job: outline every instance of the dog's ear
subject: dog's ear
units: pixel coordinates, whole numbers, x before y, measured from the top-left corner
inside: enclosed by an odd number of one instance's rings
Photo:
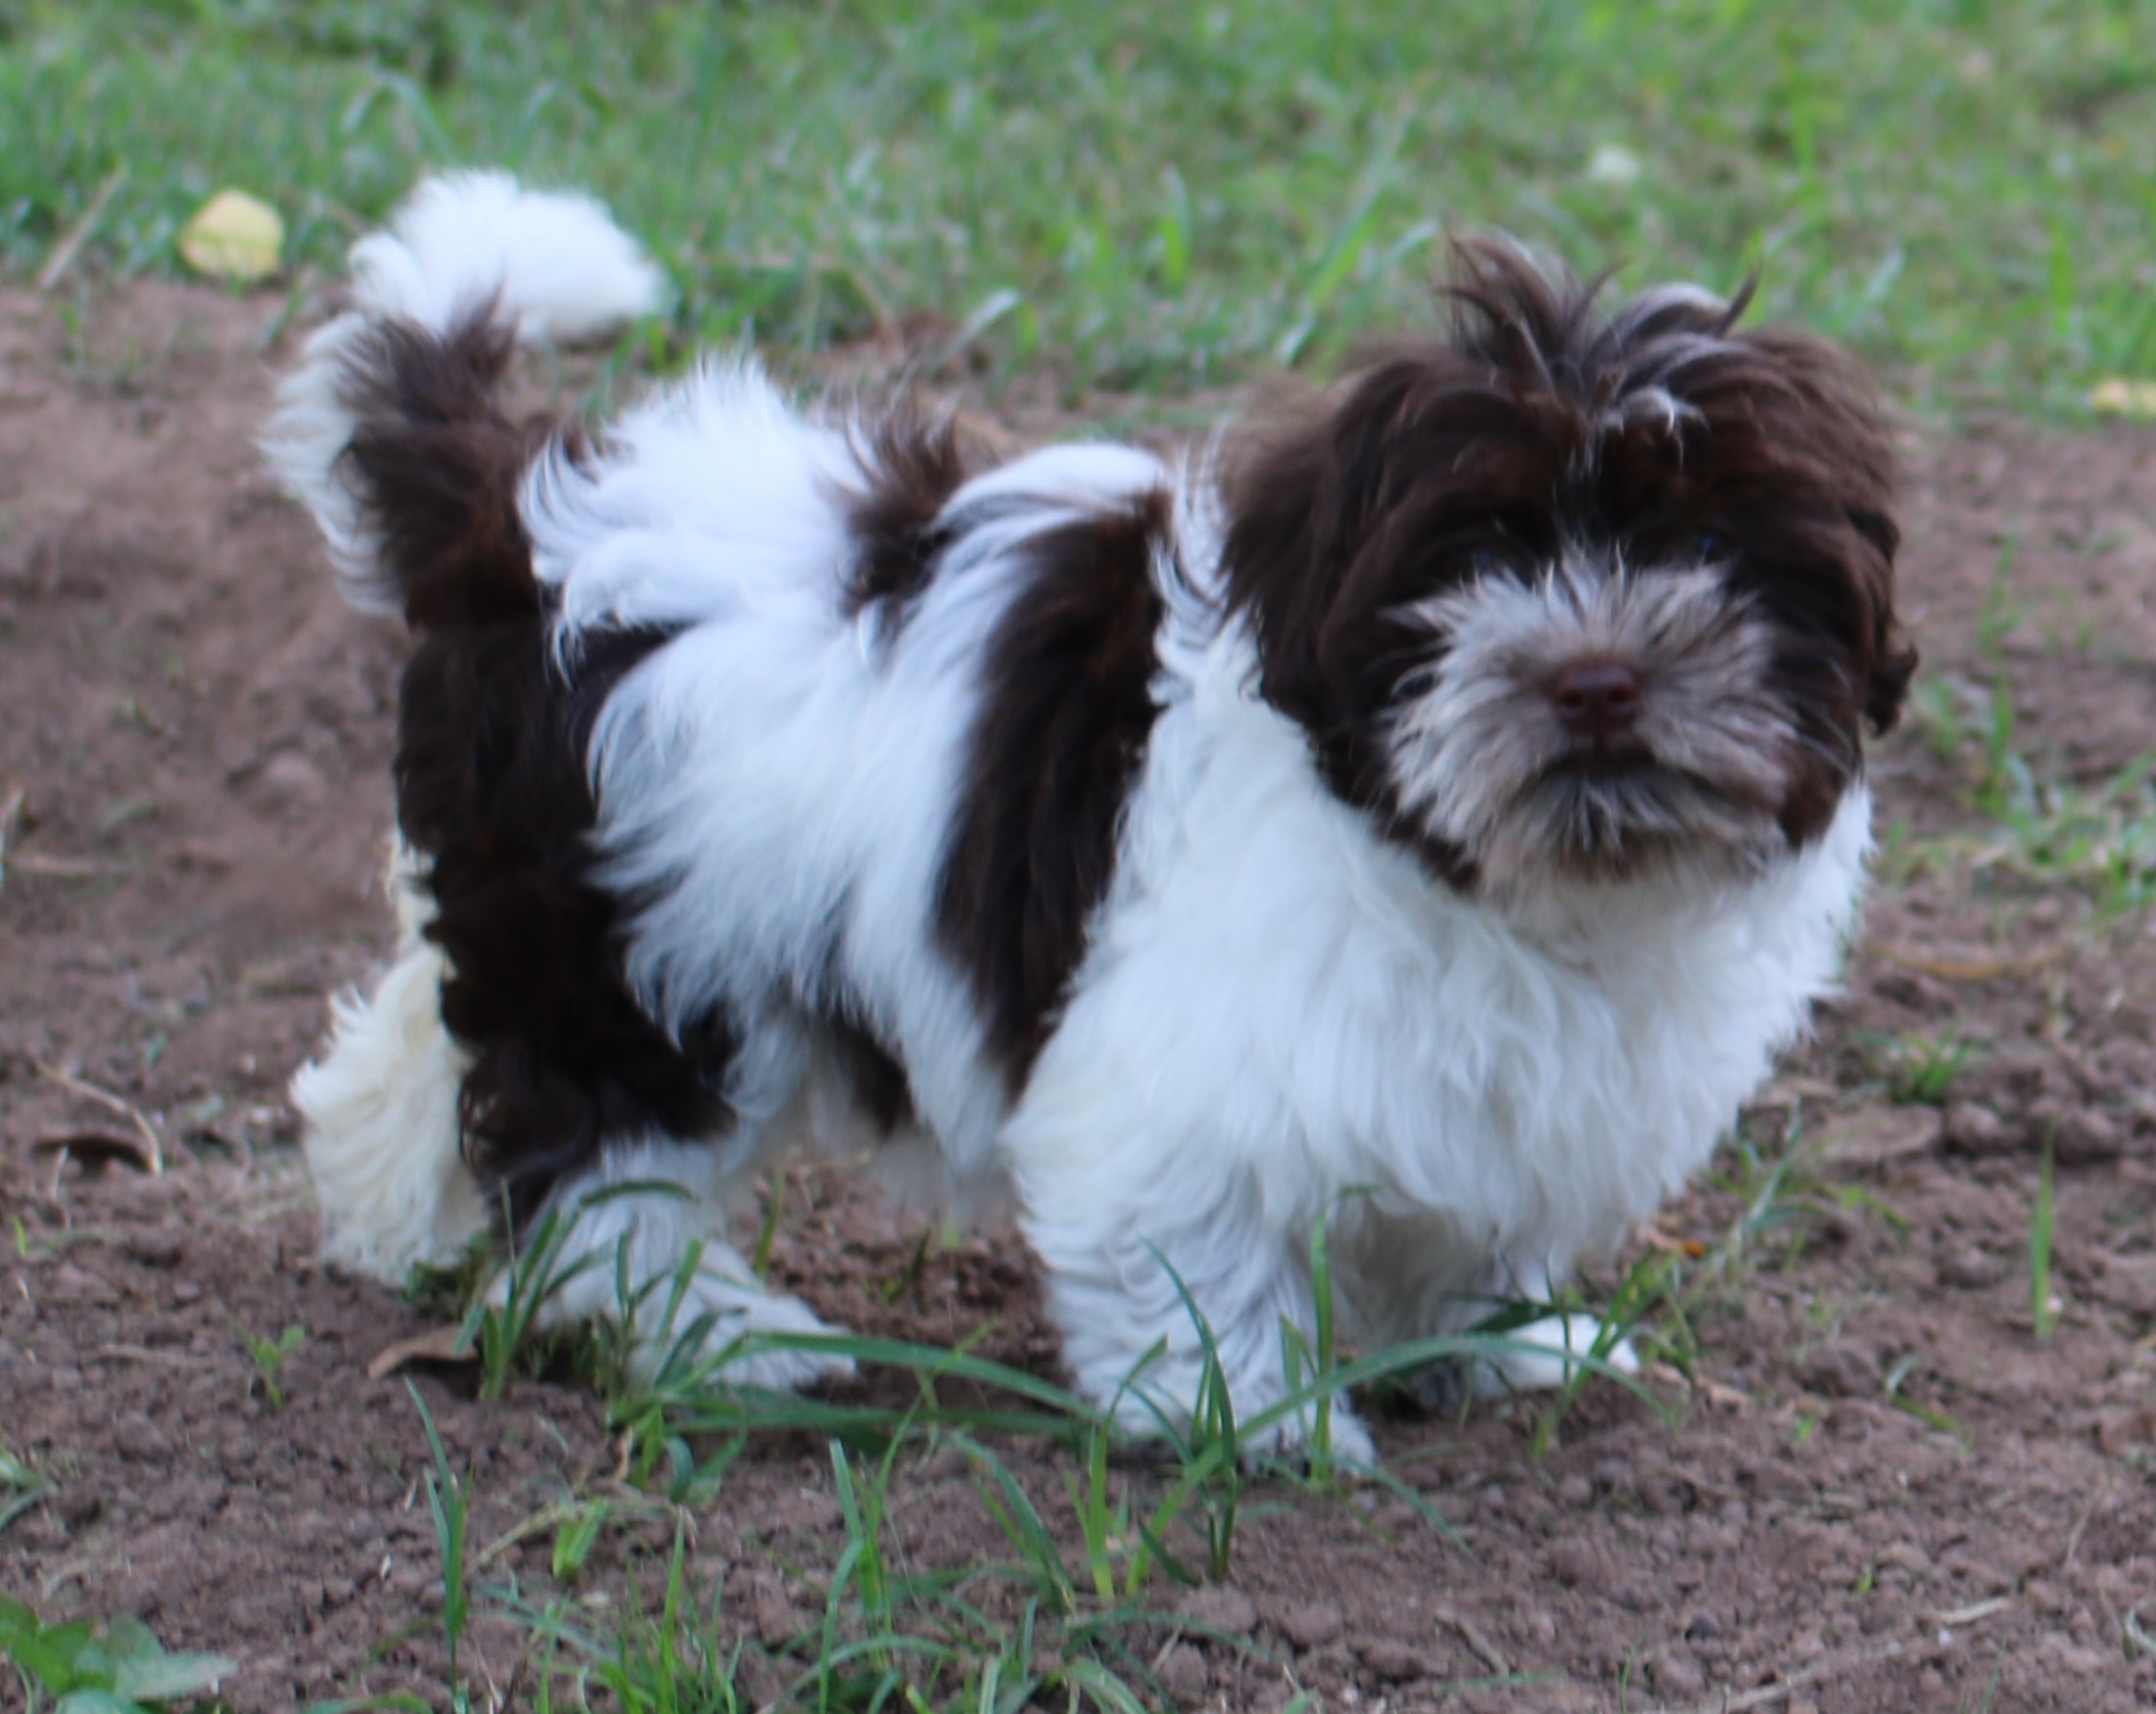
[[[1434,343],[1384,353],[1322,409],[1308,407],[1251,440],[1225,475],[1228,527],[1223,552],[1229,604],[1253,630],[1264,699],[1305,726],[1334,781],[1359,801],[1372,782],[1352,778],[1366,759],[1361,738],[1384,716],[1429,644],[1403,618],[1409,606],[1478,577],[1501,558],[1524,562],[1551,549],[1551,487],[1575,448],[1577,417],[1541,408],[1506,376],[1455,345]]]
[[[1494,563],[1523,562],[1554,550],[1552,499],[1565,472],[1580,464],[1588,424],[1567,390],[1578,384],[1568,359],[1590,336],[1596,288],[1541,264],[1509,239],[1456,241],[1446,289],[1452,323],[1445,337],[1377,349],[1336,397],[1290,413],[1253,437],[1226,473],[1228,599],[1254,630],[1263,695],[1312,733],[1331,772],[1345,766],[1353,733],[1384,713],[1416,660],[1415,637],[1398,623],[1403,608],[1480,575]]]
[[[1898,718],[1918,657],[1901,630],[1896,607],[1896,562],[1900,536],[1893,512],[1898,463],[1888,423],[1865,374],[1836,346],[1794,329],[1737,332],[1721,356],[1699,366],[1687,379],[1687,398],[1699,412],[1698,432],[1685,438],[1702,455],[1702,476],[1720,495],[1740,503],[1757,494],[1764,560],[1783,563],[1788,579],[1833,585],[1805,591],[1768,586],[1760,591],[1770,607],[1800,599],[1819,612],[1832,612],[1853,682],[1847,690],[1874,733],[1885,733]]]

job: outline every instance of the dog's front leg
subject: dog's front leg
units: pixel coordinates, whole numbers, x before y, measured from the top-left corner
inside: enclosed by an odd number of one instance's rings
[[[1226,1192],[1213,1199],[1174,1195],[1159,1184],[1145,1198],[1104,1196],[1096,1172],[1031,1172],[1023,1182],[1027,1234],[1046,1269],[1050,1304],[1076,1387],[1134,1435],[1180,1437],[1196,1421],[1220,1421],[1218,1389],[1225,1388],[1242,1455],[1245,1459],[1311,1449],[1323,1415],[1331,1455],[1345,1463],[1369,1463],[1376,1458],[1369,1434],[1341,1397],[1321,1413],[1305,1355],[1316,1351],[1314,1308],[1304,1230],[1266,1221],[1253,1195]]]

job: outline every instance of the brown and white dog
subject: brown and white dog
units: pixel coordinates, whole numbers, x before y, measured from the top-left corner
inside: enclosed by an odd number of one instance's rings
[[[270,437],[279,468],[320,521],[352,599],[411,623],[397,756],[403,950],[369,997],[342,1002],[330,1053],[296,1080],[331,1259],[393,1278],[454,1251],[492,1218],[580,1211],[573,1251],[607,1259],[571,1283],[557,1314],[616,1314],[616,1252],[640,1284],[702,1244],[691,1303],[743,1381],[792,1386],[842,1364],[755,1336],[820,1328],[803,1304],[764,1293],[726,1237],[730,1196],[822,1107],[924,1146],[950,1181],[1013,1191],[1078,1387],[1143,1431],[1191,1407],[1201,1370],[1195,1303],[1243,1417],[1285,1396],[1282,1324],[1313,1328],[1307,1235],[1326,1217],[1345,1323],[1369,1341],[1456,1329],[1503,1298],[1542,1299],[1695,1171],[1836,974],[1858,899],[1870,815],[1861,738],[1894,722],[1914,662],[1895,623],[1889,438],[1849,362],[1804,334],[1739,326],[1743,306],[1680,286],[1615,306],[1499,242],[1460,249],[1450,335],[1381,354],[1303,419],[1236,428],[1176,461],[1126,445],[1074,442],[993,463],[909,409],[797,408],[745,356],[720,356],[596,433],[507,421],[495,394],[519,338],[580,332],[655,306],[659,276],[596,205],[482,173],[436,181],[353,255],[352,307],[314,338]],[[1556,1315],[1520,1336],[1564,1349],[1594,1330]],[[1562,1376],[1558,1356],[1504,1364],[1521,1383]],[[1368,1456],[1364,1430],[1340,1416],[1340,1453]]]

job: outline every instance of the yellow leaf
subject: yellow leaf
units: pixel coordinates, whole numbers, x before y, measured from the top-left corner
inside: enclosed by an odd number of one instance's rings
[[[283,222],[274,209],[245,192],[229,189],[218,192],[196,212],[179,234],[178,250],[187,263],[201,273],[230,281],[249,284],[274,274],[280,265],[284,234]]]
[[[2088,403],[2097,411],[2147,418],[2156,417],[2156,381],[2112,377],[2101,382],[2090,392]]]

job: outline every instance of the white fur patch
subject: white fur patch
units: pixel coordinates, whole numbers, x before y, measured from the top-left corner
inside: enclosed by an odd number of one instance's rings
[[[1533,584],[1495,575],[1416,607],[1413,615],[1445,648],[1394,720],[1388,756],[1403,807],[1423,818],[1432,834],[1462,849],[1496,888],[1546,885],[1552,871],[1630,859],[1754,862],[1782,843],[1775,819],[1797,736],[1769,682],[1772,636],[1711,566],[1624,574],[1569,557]],[[1577,748],[1549,701],[1548,685],[1567,662],[1586,655],[1619,658],[1638,670],[1640,714],[1628,738],[1654,760],[1654,768],[1601,778],[1563,769]]]
[[[440,1016],[441,952],[420,937],[427,911],[401,849],[389,876],[402,930],[398,957],[364,998],[354,991],[334,998],[332,1039],[325,1059],[303,1066],[292,1081],[292,1097],[303,1121],[303,1146],[322,1209],[324,1257],[341,1267],[402,1286],[414,1266],[451,1264],[490,1221],[485,1198],[460,1155],[459,1089],[468,1061],[446,1033]]]
[[[426,181],[395,215],[389,228],[360,240],[351,253],[352,308],[318,329],[307,342],[302,365],[279,387],[277,407],[261,443],[268,462],[287,491],[306,505],[324,533],[348,599],[362,610],[396,615],[401,605],[378,576],[378,547],[340,467],[357,422],[347,399],[351,369],[371,327],[386,317],[442,334],[461,315],[492,303],[528,338],[577,338],[662,307],[668,294],[665,278],[596,202],[580,195],[528,191],[500,172],[463,172]]]

